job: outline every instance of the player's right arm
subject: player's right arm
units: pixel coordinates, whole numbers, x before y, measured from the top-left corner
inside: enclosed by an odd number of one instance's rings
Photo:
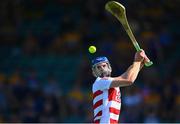
[[[136,52],[133,64],[120,76],[113,78],[113,79],[110,86],[111,88],[114,87],[119,87],[128,86],[132,84],[133,84],[137,77],[139,72],[140,71],[142,67],[144,62],[148,60],[143,58],[147,58],[147,57],[144,52],[142,49],[142,51]]]

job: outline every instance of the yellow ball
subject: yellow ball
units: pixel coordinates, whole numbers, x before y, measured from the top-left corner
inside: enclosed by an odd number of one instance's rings
[[[94,46],[90,46],[89,49],[88,49],[91,54],[95,53],[96,51],[96,47]]]

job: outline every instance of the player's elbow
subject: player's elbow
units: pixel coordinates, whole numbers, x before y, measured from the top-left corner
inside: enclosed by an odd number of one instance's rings
[[[128,79],[127,83],[129,84],[127,85],[132,85],[134,82],[134,80],[130,79]]]

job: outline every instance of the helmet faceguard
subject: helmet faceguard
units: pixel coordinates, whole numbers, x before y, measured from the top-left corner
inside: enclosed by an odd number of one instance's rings
[[[92,72],[95,77],[105,77],[106,76],[107,77],[111,75],[112,69],[110,64],[107,58],[105,57],[98,57],[92,60]],[[104,68],[104,69],[100,71],[97,67],[100,63],[106,63],[107,64],[107,68]]]

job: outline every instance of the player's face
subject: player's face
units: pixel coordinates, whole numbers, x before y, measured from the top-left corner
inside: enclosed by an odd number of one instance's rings
[[[107,63],[101,63],[97,65],[97,69],[100,71],[102,71],[107,68],[108,68]]]
[[[109,71],[108,64],[104,62],[105,63],[99,63],[97,66],[98,71],[103,75],[100,76],[109,76]]]

